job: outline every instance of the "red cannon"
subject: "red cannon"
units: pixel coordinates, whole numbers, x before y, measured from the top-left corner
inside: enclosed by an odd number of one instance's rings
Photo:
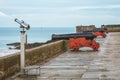
[[[71,50],[79,50],[79,48],[84,47],[89,47],[93,49],[95,51],[97,51],[99,47],[99,43],[98,43],[93,39],[97,37],[92,33],[74,33],[72,34],[62,34],[58,35],[54,34],[52,36],[52,40],[66,39],[69,40],[69,46]]]
[[[92,33],[97,36],[102,36],[104,39],[106,36],[107,35],[103,32],[96,31]]]
[[[70,38],[70,49],[77,50],[79,50],[79,48],[84,47],[89,47],[93,49],[95,51],[97,51],[99,47],[99,43],[98,43],[94,40],[88,40],[85,38]]]
[[[94,30],[88,31],[83,31],[83,33],[92,33],[97,36],[102,36],[104,39],[106,36],[107,29],[99,28],[95,28]]]
[[[105,33],[108,33],[108,29],[107,28],[103,28]]]
[[[93,31],[94,35],[98,36],[102,36],[104,39],[106,36],[106,32],[108,31],[103,28],[95,28]]]

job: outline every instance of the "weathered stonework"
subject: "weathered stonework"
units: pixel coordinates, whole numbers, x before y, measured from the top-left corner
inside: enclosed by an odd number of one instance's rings
[[[114,24],[112,25],[101,25],[102,28],[107,28],[109,32],[120,32],[120,24]]]
[[[26,66],[31,65],[32,65],[43,62],[44,61],[47,59],[52,57],[58,54],[65,52],[67,49],[69,47],[64,45],[69,43],[66,41],[61,40],[59,41],[54,42],[47,44],[43,45],[39,47],[34,48],[26,51],[26,56],[25,54],[26,58],[25,63]],[[9,77],[19,72],[20,70],[20,53],[15,53],[17,54],[14,54],[0,58],[0,80],[4,80]]]
[[[93,30],[95,27],[95,25],[90,25],[86,26],[80,25],[81,26],[76,26],[76,31],[77,33],[82,32],[88,30]]]

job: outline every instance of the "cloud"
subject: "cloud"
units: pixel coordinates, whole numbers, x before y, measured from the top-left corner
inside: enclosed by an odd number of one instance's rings
[[[20,6],[14,7],[15,6],[10,7],[12,6],[8,6],[0,7],[2,9],[18,9],[25,10],[29,9],[27,10],[33,9],[31,10],[37,9],[35,10],[40,9],[109,9],[120,8],[120,5],[101,5],[97,6],[55,6],[57,7],[51,6],[52,7],[48,6],[44,7],[43,5],[43,7],[33,6],[27,6],[29,7],[25,6],[27,7],[22,6],[24,7]]]
[[[120,8],[120,5],[107,5],[105,6],[81,6],[69,7],[73,10],[78,10],[91,9],[111,9]]]
[[[3,16],[8,16],[2,12],[0,12],[0,17]]]
[[[6,7],[8,6],[0,8],[4,10],[5,8],[8,12],[8,14],[15,14],[13,13],[18,14],[35,13],[51,13],[49,14],[54,13],[73,13],[73,10],[75,14],[75,11],[86,10],[98,10],[96,11],[101,10],[103,10],[108,9],[106,10],[115,9],[120,9],[120,5],[106,5],[104,6],[70,6],[64,7],[66,6],[58,7],[47,7],[49,6],[43,7],[32,7],[34,6],[30,7]],[[1,13],[1,15],[6,15],[3,13]]]
[[[98,23],[102,23],[110,21],[111,22],[119,21],[119,16],[120,10],[119,12],[120,6],[119,4],[115,5],[115,4],[104,3],[104,0],[100,1],[95,1],[97,0],[92,1],[84,0],[85,1],[81,0],[32,0],[28,3],[26,3],[28,0],[24,2],[25,1],[21,1],[19,2],[15,0],[9,1],[5,0],[4,4],[3,5],[1,4],[0,8],[3,12],[0,12],[0,16],[2,22],[4,17],[4,19],[5,19],[11,16],[13,18],[17,18],[22,19],[29,23],[31,23],[32,26],[38,26],[42,24],[42,25],[49,26],[58,26],[59,24],[60,28],[62,26],[74,26],[78,24],[85,24]],[[4,26],[6,24],[6,20],[5,22]],[[99,4],[97,3],[102,2]],[[4,11],[6,13],[3,13]],[[3,18],[1,18],[2,15]],[[12,20],[11,18],[10,20]],[[113,21],[114,19],[115,21]],[[12,25],[12,22],[11,23]]]
[[[6,14],[2,12],[0,12],[0,17],[4,18],[8,18],[12,19],[12,16]]]
[[[52,14],[47,13],[45,14],[34,14],[28,13],[30,14],[26,14],[20,15],[20,14],[18,15],[14,15],[14,17],[18,17],[20,16],[21,18],[22,19],[29,23],[31,23],[29,24],[33,27],[41,27],[39,26],[48,27],[66,27],[64,26],[68,27],[70,26],[75,27],[77,25],[82,24],[86,24],[84,25],[89,24],[87,25],[92,24],[99,24],[99,26],[102,24],[113,23],[111,22],[115,23],[119,21],[120,17],[118,16],[111,15],[107,14],[102,14],[90,15],[86,15],[82,14],[84,15],[76,14],[54,14],[56,13]]]

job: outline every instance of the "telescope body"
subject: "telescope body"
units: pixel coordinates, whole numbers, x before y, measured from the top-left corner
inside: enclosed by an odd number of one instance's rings
[[[22,20],[18,20],[16,17],[15,22],[18,22],[16,23],[20,24],[20,28],[26,28],[27,30],[30,29],[30,25],[26,23]]]

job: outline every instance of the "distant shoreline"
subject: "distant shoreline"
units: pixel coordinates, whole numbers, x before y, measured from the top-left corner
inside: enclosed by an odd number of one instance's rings
[[[0,58],[8,55],[15,54],[16,53],[21,51],[16,49],[9,50],[11,49],[0,49]]]
[[[49,40],[45,42],[41,42],[29,43],[25,45],[25,48],[28,49],[34,48],[48,43],[55,42],[57,40]],[[20,50],[20,42],[13,42],[15,43],[10,43],[5,45],[9,46],[10,51],[11,50],[15,49]]]

